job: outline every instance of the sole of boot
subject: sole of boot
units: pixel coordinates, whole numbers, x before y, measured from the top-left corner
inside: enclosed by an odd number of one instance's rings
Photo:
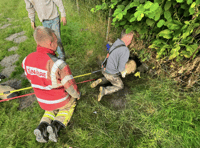
[[[52,127],[50,126],[47,127],[47,131],[49,134],[49,140],[51,140],[53,142],[57,142],[56,134],[54,132]]]
[[[103,96],[103,88],[102,85],[99,89],[100,92],[98,96],[98,101],[102,101],[101,100]]]
[[[35,129],[34,132],[35,137],[36,135],[36,141],[40,142],[41,143],[46,143],[48,141],[44,139],[42,135],[40,130],[39,129]]]

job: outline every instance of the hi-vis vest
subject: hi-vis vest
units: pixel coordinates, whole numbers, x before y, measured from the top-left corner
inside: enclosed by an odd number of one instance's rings
[[[55,52],[49,49],[42,47],[38,46],[37,51],[30,54],[23,60],[22,65],[23,69],[25,70],[25,74],[28,79],[31,83],[31,85],[33,88],[39,104],[42,109],[51,111],[62,107],[71,100],[71,96],[78,99],[79,95],[79,94],[75,80],[74,80],[69,67],[64,61],[59,59],[54,56]]]

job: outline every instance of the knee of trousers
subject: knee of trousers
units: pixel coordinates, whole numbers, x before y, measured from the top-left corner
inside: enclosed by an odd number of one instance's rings
[[[121,89],[125,88],[124,87],[124,84],[122,82],[118,87]]]

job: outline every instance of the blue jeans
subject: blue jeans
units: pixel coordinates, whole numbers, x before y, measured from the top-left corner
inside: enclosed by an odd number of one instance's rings
[[[52,20],[45,20],[42,22],[43,26],[51,29],[54,30],[56,35],[58,39],[58,43],[57,52],[59,56],[57,57],[61,58],[64,58],[65,56],[64,50],[62,44],[60,34],[60,21],[59,16],[54,19]]]

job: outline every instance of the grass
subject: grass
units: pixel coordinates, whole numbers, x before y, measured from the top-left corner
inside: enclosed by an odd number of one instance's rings
[[[19,104],[19,99],[1,103],[0,110],[0,147],[5,148],[25,148],[29,147],[34,148],[67,148],[70,146],[74,148],[131,148],[155,148],[165,147],[180,148],[193,148],[200,147],[200,105],[198,102],[199,92],[180,92],[174,81],[164,78],[157,78],[153,79],[146,75],[142,75],[140,79],[131,75],[124,79],[125,84],[130,92],[126,97],[125,104],[123,108],[116,107],[112,102],[114,100],[120,100],[116,94],[103,97],[102,102],[97,102],[98,88],[94,89],[90,88],[88,83],[79,84],[78,86],[82,94],[75,111],[69,124],[66,129],[62,129],[59,134],[60,137],[57,143],[48,142],[50,143],[43,144],[36,142],[33,131],[37,126],[44,112],[39,106],[36,101],[29,107],[20,111],[18,110]],[[91,14],[82,8],[80,15],[76,12],[76,6],[69,1],[63,1],[67,10],[67,16],[68,22],[66,26],[62,26],[61,30],[63,43],[67,57],[66,61],[69,65],[74,76],[90,72],[99,69],[97,62],[99,55],[103,56],[105,47],[105,21],[101,13],[97,14]],[[25,9],[25,4],[23,0],[8,0],[0,2],[0,10],[2,10],[3,15],[0,16],[0,21],[6,24],[6,18],[10,18],[13,20],[10,27],[0,31],[1,35],[0,38],[1,48],[0,61],[6,56],[11,55],[16,52],[8,52],[7,49],[17,45],[19,48],[16,53],[20,54],[20,59],[15,63],[17,66],[16,70],[11,77],[5,80],[16,78],[22,80],[22,86],[26,87],[31,85],[24,79],[20,77],[24,70],[21,67],[21,63],[24,57],[35,50],[36,46],[35,42],[32,36],[33,30],[31,29],[29,19],[21,19],[27,17],[27,13]],[[12,34],[24,30],[29,39],[18,45],[3,39]],[[77,82],[102,76],[98,74],[75,79]],[[36,24],[41,25],[37,17]],[[20,27],[12,29],[15,25]],[[27,93],[31,91],[25,91],[21,93]],[[88,51],[93,51],[89,55]]]

